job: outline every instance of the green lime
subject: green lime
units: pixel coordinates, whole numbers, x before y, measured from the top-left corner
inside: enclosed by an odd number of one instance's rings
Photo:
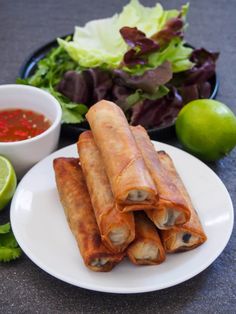
[[[220,102],[208,99],[193,100],[185,106],[183,108],[179,113],[176,122],[176,133],[179,140],[188,151],[207,161],[214,161],[228,154],[236,145],[236,118],[234,114],[227,106]]]
[[[13,167],[9,160],[2,156],[0,156],[0,210],[4,208],[11,199],[13,195],[16,188],[17,181],[16,179],[16,175]]]

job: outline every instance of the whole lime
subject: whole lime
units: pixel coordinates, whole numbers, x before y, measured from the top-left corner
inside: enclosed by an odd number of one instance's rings
[[[193,100],[185,106],[183,108],[179,113],[175,124],[177,137],[184,147],[190,152],[207,161],[214,161],[228,154],[236,145],[236,118],[233,112],[224,104],[218,101],[207,99]]]

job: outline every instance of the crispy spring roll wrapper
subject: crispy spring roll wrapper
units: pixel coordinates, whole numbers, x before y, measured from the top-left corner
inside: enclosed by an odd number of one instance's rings
[[[123,206],[119,204],[117,204],[117,207],[120,211],[124,213],[125,212],[133,212],[145,210],[152,210],[157,209],[157,204],[152,204],[154,205],[149,204],[145,204],[139,205],[141,204],[129,205]]]
[[[141,265],[154,265],[162,263],[165,259],[165,252],[162,244],[156,227],[147,217],[143,212],[135,212],[135,230],[136,234],[134,242],[130,244],[127,250],[127,254],[129,258],[134,264]]]
[[[162,241],[166,252],[170,253],[177,252],[185,251],[193,249],[205,242],[207,238],[206,234],[205,234],[197,213],[192,204],[190,197],[188,193],[184,187],[182,187],[182,191],[188,204],[188,209],[189,207],[191,213],[189,221],[183,225],[175,226],[168,230],[160,230],[161,234]],[[173,165],[171,158],[164,152],[160,151],[158,155],[163,166],[167,169],[172,169]],[[181,181],[178,182],[181,184]]]
[[[168,156],[168,162],[166,162],[166,158],[162,160],[162,156],[167,155],[163,152],[158,155],[145,129],[141,126],[131,127],[131,128],[138,146],[142,153],[146,164],[153,178],[159,195],[159,199],[156,203],[156,208],[152,210],[150,206],[145,208],[148,216],[155,224],[160,229],[169,229],[176,225],[180,225],[186,223],[190,218],[190,213],[191,213],[188,202],[188,197],[183,183],[174,166],[172,160]]]
[[[116,253],[124,251],[130,242],[134,241],[135,235],[135,229],[133,213],[132,212],[122,213],[117,207],[111,190],[110,183],[106,174],[101,155],[96,145],[91,131],[85,131],[80,136],[77,145],[80,157],[80,161],[89,192],[97,222],[103,243],[111,250]]]
[[[91,107],[86,115],[86,117],[89,123],[94,136],[95,142],[98,147],[102,157],[107,175],[110,182],[112,191],[115,198],[116,202],[122,205],[137,204],[153,204],[155,201],[156,189],[155,185],[145,164],[141,153],[138,148],[123,111],[115,104],[106,100],[102,100]]]
[[[166,252],[169,253],[179,252],[191,250],[195,248],[204,243],[207,239],[206,234],[205,234],[197,214],[192,206],[192,211],[190,220],[185,224],[181,226],[174,226],[173,229],[165,230],[160,230],[162,241],[164,247]]]
[[[104,272],[109,271],[118,263],[122,260],[124,254],[115,254],[110,252],[102,243],[99,231],[94,214],[88,191],[86,185],[81,168],[79,165],[79,160],[75,158],[57,158],[53,162],[58,192],[71,230],[75,237],[82,257],[86,266],[90,269],[97,272]]]

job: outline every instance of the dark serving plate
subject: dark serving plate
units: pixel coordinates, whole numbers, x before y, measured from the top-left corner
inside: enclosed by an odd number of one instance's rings
[[[20,69],[19,75],[21,79],[25,79],[33,75],[37,67],[37,63],[46,56],[47,53],[53,48],[58,46],[57,40],[55,39],[36,50],[27,58]],[[151,139],[158,140],[164,138],[169,137],[174,134],[174,121],[171,125],[163,127],[158,128],[158,127],[147,130],[149,135]],[[80,124],[62,124],[62,130],[64,133],[68,133],[75,136],[79,135],[83,131],[89,129],[89,126],[87,122],[84,122]],[[219,81],[217,75],[214,75],[209,81],[211,85],[211,94],[209,98],[212,99],[216,97],[219,86]],[[66,38],[67,36],[71,36],[71,34],[61,37]],[[187,45],[191,47],[191,45]]]

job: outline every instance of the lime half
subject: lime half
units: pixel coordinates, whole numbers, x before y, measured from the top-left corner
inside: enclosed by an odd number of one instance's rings
[[[0,156],[0,210],[4,208],[11,199],[13,195],[16,188],[17,181],[15,172],[13,167],[9,160],[2,156]]]

